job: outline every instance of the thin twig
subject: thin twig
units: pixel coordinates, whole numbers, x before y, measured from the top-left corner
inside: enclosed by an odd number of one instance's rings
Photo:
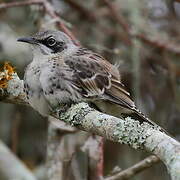
[[[108,0],[103,0],[103,1],[107,6],[110,12],[110,14],[115,21],[121,26],[124,31],[124,33],[129,35],[128,39],[130,43],[131,41],[130,37],[133,37],[138,39],[147,44],[160,49],[163,49],[175,54],[180,55],[180,46],[178,45],[172,44],[165,42],[161,42],[158,40],[157,39],[155,40],[150,39],[143,34],[142,33],[134,34],[133,32],[122,16],[119,13],[116,9],[116,7]],[[179,1],[180,3],[180,0],[176,0]]]
[[[113,5],[115,4],[113,4],[108,0],[103,0],[104,2],[107,6],[111,12],[112,17],[119,23],[117,24],[120,24],[124,30],[125,32],[129,33],[130,28],[129,27],[129,26],[125,21],[123,17],[121,15],[117,13],[116,7]]]
[[[86,8],[84,7],[80,4],[73,0],[66,0],[66,4],[67,2],[73,9],[78,10],[76,11],[82,15],[82,17],[86,17],[85,18],[90,20],[91,21],[96,21],[97,20],[96,15],[92,12],[91,12]]]
[[[39,4],[37,5],[43,4],[44,0],[27,0],[25,1],[19,1],[21,2],[18,1],[6,3],[0,3],[0,10],[3,9],[11,8],[15,7],[24,6],[32,5],[36,5]]]
[[[134,165],[133,166],[122,171],[110,177],[105,178],[104,180],[114,180],[127,179],[134,176],[136,174],[143,171],[144,170],[151,167],[153,165],[159,162],[160,160],[159,158],[153,155],[150,156]]]
[[[105,4],[106,4],[108,8],[111,13],[112,18],[121,26],[124,31],[125,35],[126,35],[126,39],[129,45],[131,45],[131,40],[130,35],[129,31],[130,33],[130,28],[129,26],[125,21],[123,17],[119,14],[118,13],[115,6],[108,0],[103,0]]]
[[[143,42],[147,44],[158,48],[161,49],[168,50],[166,51],[172,52],[178,55],[180,55],[180,46],[178,45],[172,44],[171,42],[171,44],[168,42],[163,42],[156,39],[156,40],[151,39],[147,37],[143,34],[134,34],[133,36],[137,38]]]
[[[80,45],[79,41],[77,40],[73,34],[65,25],[62,21],[60,17],[56,14],[54,7],[46,0],[25,0],[27,1],[18,2],[2,3],[0,3],[0,10],[3,9],[17,7],[21,6],[38,5],[42,5],[44,8],[46,13],[54,19],[56,19],[56,23],[58,27],[68,35],[73,41],[76,45]]]
[[[79,41],[77,40],[73,34],[65,25],[60,18],[56,13],[55,10],[51,4],[46,0],[44,0],[43,3],[43,5],[47,14],[49,14],[49,17],[50,15],[53,19],[57,19],[57,25],[69,36],[76,45],[80,45]]]

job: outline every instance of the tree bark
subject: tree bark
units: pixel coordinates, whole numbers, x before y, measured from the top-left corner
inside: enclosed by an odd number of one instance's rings
[[[88,104],[84,103],[80,103],[70,107],[66,112],[53,114],[52,115],[56,118],[80,129],[89,132],[102,136],[112,141],[121,143],[126,144],[133,148],[140,148],[152,153],[157,156],[163,161],[167,168],[172,178],[172,180],[176,180],[180,179],[180,143],[171,137],[159,131],[159,129],[150,125],[146,123],[139,124],[139,121],[136,121],[128,117],[125,120],[101,113],[88,106]],[[23,101],[22,97],[24,97],[23,92],[22,80],[19,79],[18,76],[14,76],[14,78],[8,82],[8,86],[7,89],[2,91],[0,97],[1,100],[10,102],[15,103],[17,100],[22,103]],[[16,86],[16,88],[12,87]]]

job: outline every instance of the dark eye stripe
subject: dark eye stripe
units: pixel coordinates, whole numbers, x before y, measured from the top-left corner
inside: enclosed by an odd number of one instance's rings
[[[61,41],[57,41],[51,36],[43,40],[39,40],[39,43],[43,44],[49,48],[52,49],[52,53],[57,53],[62,51],[68,47],[66,46],[65,42]],[[50,45],[50,43],[48,42],[50,39],[54,39],[55,41],[55,43]]]
[[[50,48],[54,51],[52,52],[55,53],[61,52],[65,49],[67,48],[67,47],[64,42],[57,42],[55,46],[54,46]]]

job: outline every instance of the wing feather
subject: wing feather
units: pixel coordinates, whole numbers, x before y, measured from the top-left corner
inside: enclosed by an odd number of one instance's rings
[[[65,59],[65,62],[73,72],[73,78],[72,83],[81,90],[81,95],[87,99],[91,100],[95,98],[95,101],[103,100],[119,105],[127,111],[122,111],[122,113],[135,113],[140,119],[153,125],[156,124],[150,120],[143,115],[136,107],[133,101],[130,96],[129,92],[125,89],[124,85],[121,81],[120,75],[116,66],[114,66],[107,61],[101,56],[90,51],[86,49],[80,48],[76,54]]]
[[[94,98],[98,98],[106,100],[117,104],[122,106],[126,108],[133,109],[135,106],[133,101],[130,97],[130,95],[126,90],[123,84],[120,79],[120,75],[117,68],[100,56],[91,52],[86,51],[86,53],[77,54],[76,56],[73,56],[65,59],[65,63],[74,71],[74,82],[82,91],[83,96],[90,99]]]

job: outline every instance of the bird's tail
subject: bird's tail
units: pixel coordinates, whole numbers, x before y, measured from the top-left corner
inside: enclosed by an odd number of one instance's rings
[[[140,124],[144,122],[146,122],[151,125],[155,127],[158,127],[160,131],[165,133],[170,136],[171,136],[167,131],[154,122],[152,121],[148,118],[141,112],[137,109],[135,108],[134,110],[133,108],[133,112],[129,114],[126,114],[126,116],[129,116],[136,120],[137,120],[141,123]]]

